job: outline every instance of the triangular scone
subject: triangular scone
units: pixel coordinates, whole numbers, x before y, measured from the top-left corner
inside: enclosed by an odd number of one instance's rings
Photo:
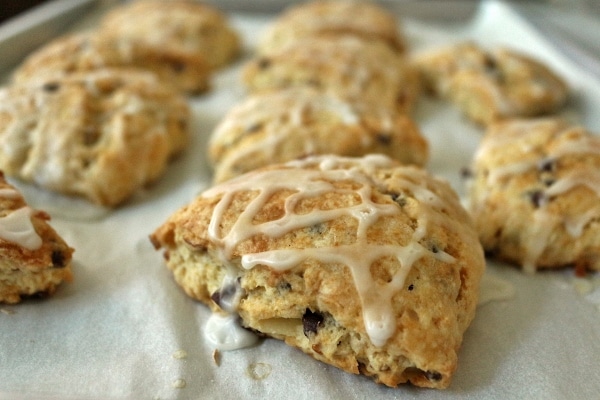
[[[42,294],[47,295],[53,294],[60,282],[72,280],[71,260],[73,251],[47,222],[51,218],[44,212],[30,208],[19,191],[5,181],[4,175],[0,172],[0,303],[19,303],[23,297]]]
[[[151,237],[155,247],[164,249],[166,261],[176,280],[190,296],[207,304],[217,313],[223,308],[239,315],[244,326],[282,340],[320,360],[349,372],[371,376],[376,381],[392,387],[408,381],[420,387],[447,388],[457,365],[457,355],[464,333],[474,316],[479,293],[479,283],[485,267],[483,252],[470,219],[450,186],[416,167],[401,166],[387,157],[373,155],[360,158],[321,156],[256,170],[207,190],[168,219]]]
[[[132,196],[136,191],[158,179],[163,173],[172,157],[188,143],[190,110],[185,97],[150,73],[137,70],[104,69],[48,80],[42,80],[21,85],[13,85],[0,90],[0,167],[7,176],[15,176],[49,190],[84,197],[100,205],[117,206]]]
[[[430,93],[451,101],[461,109],[464,114],[474,121],[487,126],[495,121],[519,117],[528,117],[555,113],[563,107],[568,98],[569,88],[562,78],[540,61],[532,57],[508,48],[500,48],[487,50],[472,42],[466,42],[424,52],[414,57],[414,64],[420,73],[423,86]]]

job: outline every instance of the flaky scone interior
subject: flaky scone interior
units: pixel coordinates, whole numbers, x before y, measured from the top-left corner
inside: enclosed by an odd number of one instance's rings
[[[457,355],[464,333],[474,316],[479,293],[479,284],[485,265],[481,247],[468,215],[449,185],[416,167],[401,166],[385,156],[377,155],[354,158],[324,155],[259,169],[211,188],[174,214],[150,236],[156,248],[164,248],[166,261],[176,280],[188,295],[205,303],[214,311],[238,313],[243,326],[281,340],[324,362],[352,373],[370,376],[376,381],[393,387],[408,381],[420,387],[447,388],[457,365]]]

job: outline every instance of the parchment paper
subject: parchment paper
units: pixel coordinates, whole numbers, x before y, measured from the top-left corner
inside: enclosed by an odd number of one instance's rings
[[[452,387],[444,391],[418,389],[409,386],[392,389],[376,384],[367,378],[351,375],[321,363],[276,340],[268,339],[251,348],[222,353],[215,359],[212,348],[204,338],[202,330],[210,311],[186,296],[173,281],[160,256],[151,246],[147,237],[165,218],[208,185],[211,176],[205,160],[205,146],[212,129],[228,110],[246,95],[237,75],[243,60],[217,76],[210,94],[191,100],[195,113],[193,142],[184,155],[173,163],[160,182],[137,196],[131,203],[114,211],[101,210],[88,204],[47,194],[24,184],[19,184],[32,204],[53,214],[52,225],[76,251],[74,258],[74,283],[63,285],[52,298],[12,306],[0,305],[0,399],[343,399],[419,399],[596,398],[600,392],[598,365],[600,358],[600,279],[597,275],[577,280],[569,270],[528,276],[514,268],[489,262],[487,273],[510,282],[516,291],[514,298],[482,304],[465,337]],[[484,1],[472,21],[459,27],[437,26],[403,17],[404,28],[414,51],[469,38],[487,45],[506,44],[541,58],[567,79],[575,95],[564,115],[600,132],[600,83],[556,52],[528,23],[503,2]],[[459,193],[464,192],[458,171],[469,163],[482,131],[464,119],[456,109],[439,101],[422,100],[415,115],[433,150],[429,170],[448,179]],[[249,55],[256,37],[271,16],[232,14],[232,21],[245,39]]]

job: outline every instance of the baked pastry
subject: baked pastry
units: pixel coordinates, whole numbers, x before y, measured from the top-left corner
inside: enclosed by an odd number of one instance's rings
[[[530,57],[506,48],[501,48],[487,51],[472,41],[426,52],[416,56],[415,63],[421,74],[423,85],[430,93],[449,100],[455,104],[472,120],[485,125],[497,120],[515,117],[535,116],[557,112],[567,101],[568,87],[562,79],[542,63]]]
[[[257,50],[262,54],[276,53],[291,43],[310,36],[318,37],[324,35],[352,34],[369,41],[380,41],[386,43],[393,49],[401,53],[405,51],[406,45],[399,26],[399,20],[392,14],[374,2],[364,1],[324,0],[322,1],[309,1],[291,6],[269,26],[260,39]]]
[[[48,223],[50,217],[47,213],[30,208],[20,192],[6,181],[4,176],[0,171],[0,303],[7,303],[12,304],[20,302],[24,297],[53,294],[62,282],[72,280],[71,260],[73,251],[53,229]]]
[[[473,162],[469,187],[470,208],[483,246],[492,256],[521,265],[528,273],[540,269],[558,268],[571,265],[591,270],[600,270],[600,138],[587,132],[583,127],[571,125],[563,120],[551,118],[506,121],[493,124],[485,135]]]
[[[60,78],[75,72],[84,72],[108,68],[137,68],[153,72],[165,82],[188,94],[196,94],[208,90],[210,82],[211,70],[204,57],[181,52],[177,49],[168,47],[160,49],[142,43],[117,39],[110,39],[91,31],[70,34],[54,39],[31,54],[13,72],[12,81],[19,84],[32,80]]]
[[[188,141],[189,109],[185,98],[169,86],[164,85],[153,74],[137,71],[99,70],[56,79],[6,87],[0,91],[0,167],[8,176],[14,176],[53,191],[85,197],[98,204],[112,207],[120,204],[145,185],[157,179],[163,172],[170,158],[184,147]]]
[[[130,2],[115,8],[101,19],[97,35],[118,42],[124,41],[147,46],[159,54],[163,52],[172,52],[186,55],[192,59],[201,58],[212,68],[223,67],[232,61],[240,52],[241,42],[237,33],[230,24],[224,14],[215,7],[190,0],[177,0],[171,1],[152,0]]]
[[[298,40],[276,53],[257,57],[246,64],[242,72],[244,83],[252,92],[277,89],[294,86],[311,86],[349,100],[367,102],[390,108],[394,108],[401,112],[410,111],[419,94],[420,87],[417,72],[405,58],[383,43],[366,41],[353,36],[342,35],[320,37],[317,41],[309,37],[303,40]]]
[[[482,250],[468,215],[450,186],[416,167],[402,166],[382,155],[352,158],[324,155],[272,166],[250,172],[209,189],[173,215],[150,236],[155,248],[164,248],[166,261],[176,281],[188,295],[205,303],[216,313],[227,311],[239,314],[243,326],[278,339],[298,348],[317,359],[352,373],[370,376],[376,381],[392,387],[405,382],[424,387],[444,388],[449,384],[457,363],[457,354],[463,335],[474,315],[481,277],[485,266]]]
[[[360,156],[372,153],[383,153],[405,164],[425,165],[428,157],[428,144],[411,118],[394,110],[383,109],[360,102],[345,101],[336,97],[308,87],[293,87],[288,89],[251,95],[229,111],[213,133],[209,145],[209,157],[215,169],[214,182],[221,182],[248,171],[270,164],[283,162],[315,154],[335,154],[345,156]]]

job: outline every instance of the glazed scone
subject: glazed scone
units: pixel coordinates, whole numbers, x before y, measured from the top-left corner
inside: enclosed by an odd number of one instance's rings
[[[401,53],[405,51],[405,41],[399,27],[400,22],[394,15],[376,3],[367,1],[323,0],[325,1],[310,1],[291,6],[268,26],[258,44],[257,51],[262,54],[271,54],[279,51],[291,43],[309,36],[348,34],[355,35],[365,40],[385,42],[393,49]]]
[[[362,101],[396,109],[402,112],[410,111],[420,92],[419,76],[415,68],[402,56],[383,43],[366,41],[353,36],[323,36],[316,40],[309,38],[297,41],[274,54],[257,57],[246,64],[242,72],[244,83],[250,91],[272,90],[296,86],[311,86],[353,101]]]
[[[191,55],[168,47],[160,49],[141,43],[116,39],[112,40],[99,35],[92,31],[69,34],[56,38],[32,53],[16,68],[12,75],[12,82],[20,84],[33,80],[59,78],[77,72],[84,72],[108,68],[137,68],[153,72],[163,80],[185,93],[192,94],[200,93],[208,90],[210,83],[211,69],[203,57]]]
[[[30,208],[20,192],[5,180],[4,176],[0,171],[0,303],[6,303],[13,304],[18,303],[26,296],[52,295],[63,281],[71,282],[72,278],[71,260],[73,251],[48,223],[50,218],[47,213]]]
[[[97,204],[114,207],[130,197],[139,189],[157,179],[163,172],[172,156],[181,151],[188,141],[190,112],[186,99],[171,87],[163,85],[153,74],[137,71],[99,70],[48,81],[9,86],[0,90],[0,167],[8,176],[14,176],[53,191],[85,197]]]
[[[600,138],[591,134],[582,127],[571,125],[561,119],[545,118],[539,119],[506,121],[493,124],[485,135],[475,156],[469,181],[470,207],[483,246],[490,255],[522,266],[525,271],[573,266],[600,271]]]
[[[156,248],[164,248],[166,262],[176,281],[188,295],[205,303],[216,313],[227,311],[239,314],[244,326],[286,342],[319,360],[355,374],[364,374],[392,388],[406,381],[418,386],[440,388],[447,387],[457,366],[457,355],[463,335],[474,315],[479,292],[479,284],[485,265],[482,250],[469,217],[450,186],[416,167],[402,166],[381,154],[352,159],[325,155],[262,168],[211,188],[174,214],[150,236]]]
[[[539,61],[506,48],[498,48],[494,50],[487,50],[472,42],[468,42],[426,52],[415,57],[415,63],[420,72],[423,85],[428,91],[442,98],[448,99],[459,107],[465,115],[476,122],[485,125],[498,120],[514,117],[536,116],[554,113],[565,104],[568,94],[568,86],[560,77]]]
[[[394,110],[384,109],[360,102],[350,102],[308,87],[297,87],[252,95],[230,110],[214,131],[208,146],[209,157],[214,167],[214,182],[220,182],[265,165],[283,162],[310,155],[323,154],[333,154],[345,156],[360,156],[372,153],[385,154],[405,164],[424,165],[428,157],[428,144],[411,118]]]
[[[212,68],[223,67],[232,61],[240,52],[241,42],[238,35],[222,12],[212,6],[189,0],[164,1],[160,0],[146,0],[130,2],[115,8],[102,18],[97,34],[107,39],[142,44],[154,50],[158,53],[168,51],[186,55],[192,59],[201,58]]]

